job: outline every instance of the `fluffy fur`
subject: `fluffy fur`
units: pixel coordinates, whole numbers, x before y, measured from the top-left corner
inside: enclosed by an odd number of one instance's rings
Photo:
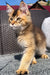
[[[18,10],[14,10],[12,7],[7,4],[8,9],[7,8],[8,12],[7,10],[8,13],[10,26],[14,29],[18,31],[18,36],[17,40],[19,45],[21,45],[24,49],[25,51],[21,60],[19,68],[16,72],[16,73],[21,75],[22,73],[22,75],[26,73],[29,73],[28,69],[31,62],[34,64],[37,63],[35,56],[36,53],[40,55],[41,55],[42,58],[48,58],[48,55],[45,54],[46,48],[46,39],[44,33],[38,28],[37,28],[33,25],[32,24],[31,14],[30,13],[28,8],[26,4],[22,1],[20,4],[20,6]],[[10,10],[11,8],[11,11],[8,10]]]

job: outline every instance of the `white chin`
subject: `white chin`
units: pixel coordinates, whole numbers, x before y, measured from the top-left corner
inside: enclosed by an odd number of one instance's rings
[[[12,26],[13,30],[17,30],[17,27],[11,24],[10,25],[11,28]]]
[[[12,30],[17,30],[17,28],[15,27],[11,27],[14,29]]]
[[[14,25],[10,24],[10,27],[12,27],[14,31],[15,30],[20,30],[21,29],[21,25],[16,26],[14,23]]]

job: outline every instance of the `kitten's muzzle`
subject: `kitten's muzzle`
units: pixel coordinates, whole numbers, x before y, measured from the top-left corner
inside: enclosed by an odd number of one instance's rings
[[[15,23],[15,21],[12,21],[11,24],[14,25]]]

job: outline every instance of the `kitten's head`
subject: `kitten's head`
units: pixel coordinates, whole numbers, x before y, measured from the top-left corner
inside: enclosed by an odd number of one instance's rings
[[[26,4],[22,1],[20,4],[20,6],[18,10],[14,10],[11,6],[7,4],[7,14],[8,12],[10,26],[14,29],[17,29],[20,30],[18,29],[23,30],[29,25],[30,25],[31,21],[31,17],[27,4]]]

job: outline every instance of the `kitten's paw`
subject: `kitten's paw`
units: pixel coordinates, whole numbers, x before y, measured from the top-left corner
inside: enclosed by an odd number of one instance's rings
[[[19,75],[22,75],[30,73],[28,72],[30,71],[23,69],[19,69],[15,72]]]
[[[49,58],[48,55],[44,54],[40,57],[43,59],[48,59]]]
[[[33,59],[32,64],[37,64],[37,61],[34,61]]]
[[[37,64],[36,58],[34,56],[32,63],[33,64]]]

